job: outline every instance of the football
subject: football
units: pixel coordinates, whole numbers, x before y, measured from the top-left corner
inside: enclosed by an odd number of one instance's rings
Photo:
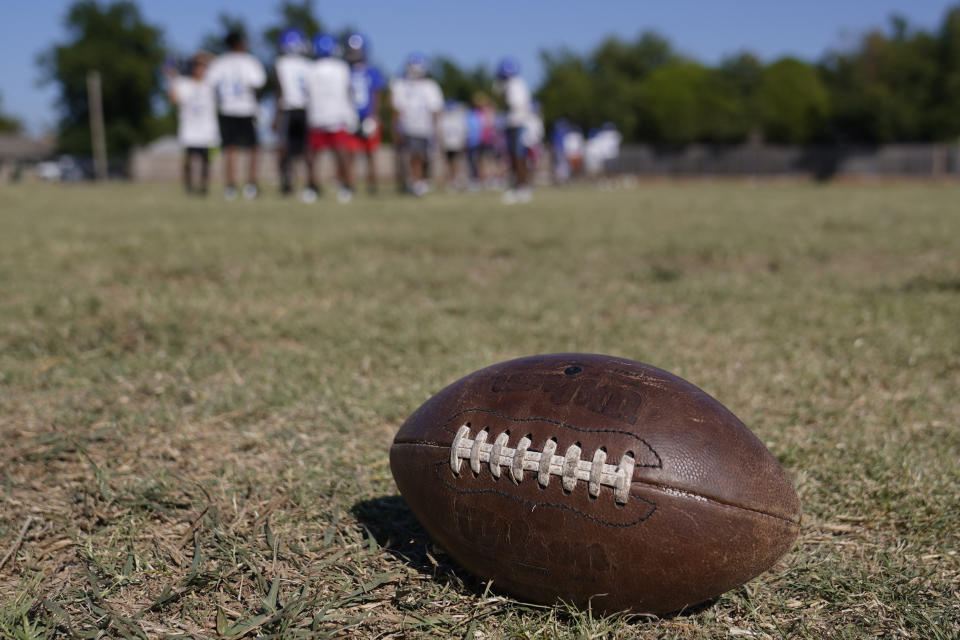
[[[600,612],[669,613],[700,603],[742,584],[771,567],[797,538],[801,515],[801,505],[788,476],[767,448],[735,415],[695,385],[655,367],[616,357],[581,354],[553,354],[516,359],[477,371],[444,388],[413,413],[400,428],[389,453],[391,469],[402,496],[429,535],[462,567],[502,592],[531,603],[565,602]]]

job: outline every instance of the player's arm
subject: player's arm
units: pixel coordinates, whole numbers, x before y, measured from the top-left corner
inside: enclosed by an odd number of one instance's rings
[[[403,132],[400,123],[402,114],[400,105],[398,103],[395,86],[390,88],[391,100],[391,129],[394,142],[397,145],[401,144],[403,139]]]
[[[171,103],[175,105],[179,105],[179,97],[177,91],[177,87],[179,76],[175,71],[171,72],[167,71],[167,96]]]
[[[283,97],[283,88],[282,84],[279,80],[279,73],[276,73],[277,78],[276,87],[276,97],[273,120],[271,124],[272,131],[277,131],[279,126],[279,117],[280,107]]]

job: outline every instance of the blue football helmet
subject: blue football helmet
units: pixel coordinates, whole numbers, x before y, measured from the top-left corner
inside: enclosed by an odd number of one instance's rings
[[[426,55],[421,52],[413,52],[408,56],[406,66],[406,72],[409,77],[419,78],[426,76],[428,61]]]
[[[369,47],[369,42],[366,36],[357,32],[348,35],[345,41],[345,58],[351,62],[362,62],[367,59]]]
[[[520,66],[516,59],[510,57],[506,57],[501,60],[498,65],[496,74],[499,79],[506,79],[515,76],[519,74]]]
[[[305,53],[307,50],[307,42],[303,32],[296,28],[287,28],[280,34],[279,41],[279,46],[281,51],[288,54],[295,53]]]
[[[327,34],[321,34],[313,37],[313,50],[316,57],[321,58],[330,57],[334,55],[337,49],[337,43],[334,37]]]

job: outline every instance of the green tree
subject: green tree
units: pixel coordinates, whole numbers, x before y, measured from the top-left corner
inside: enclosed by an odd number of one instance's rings
[[[248,44],[253,51],[259,50],[259,43],[255,41],[249,41],[250,33],[245,20],[242,16],[232,14],[225,12],[220,12],[217,19],[218,25],[216,30],[207,34],[202,37],[200,45],[200,49],[216,54],[224,53],[227,49],[225,40],[227,35],[232,32],[237,32],[242,34],[248,38]]]
[[[0,133],[20,133],[23,129],[22,122],[17,118],[11,115],[4,113],[2,109],[2,94],[0,94]]]
[[[483,65],[479,65],[470,70],[462,68],[451,58],[440,56],[432,59],[430,67],[431,74],[441,87],[446,98],[460,101],[468,104],[472,103],[474,95],[479,92],[490,94],[493,86],[493,76]]]
[[[716,129],[716,114],[712,107],[721,106],[725,111],[730,107],[719,97],[716,75],[708,68],[693,61],[677,60],[654,71],[642,81],[639,92],[642,120],[641,132],[645,139],[672,145],[681,145],[709,139]]]
[[[932,117],[937,139],[956,141],[960,136],[960,6],[949,10],[946,14],[936,36],[936,56],[940,71],[934,92]]]
[[[537,94],[543,105],[544,115],[548,125],[561,116],[586,128],[596,127],[607,121],[615,122],[627,140],[635,140],[645,132],[645,125],[641,121],[641,83],[645,77],[678,57],[668,41],[654,32],[644,32],[631,42],[612,37],[606,39],[584,58],[568,50],[541,52],[541,59],[545,69],[545,79]]]
[[[795,58],[783,58],[763,69],[758,90],[758,100],[761,122],[765,138],[770,141],[792,144],[806,144],[821,135],[829,116],[830,102],[829,92],[815,68]]]
[[[291,0],[284,0],[277,5],[278,22],[264,29],[262,35],[268,49],[279,55],[279,36],[285,29],[293,27],[301,30],[308,39],[325,31],[324,23],[316,13],[313,0],[302,0],[298,2]]]
[[[845,52],[832,52],[825,58],[822,69],[831,93],[834,113],[833,126],[835,138],[877,143],[930,140],[938,137],[936,122],[933,115],[942,70],[937,58],[938,42],[930,33],[911,30],[905,19],[892,17],[889,32],[873,31],[864,36],[856,50]]]
[[[58,146],[65,152],[89,154],[91,147],[86,82],[87,72],[98,70],[102,78],[102,93],[108,151],[114,156],[127,157],[134,146],[145,143],[165,132],[169,120],[158,116],[152,107],[162,94],[160,72],[165,55],[161,28],[145,22],[134,2],[120,1],[104,5],[92,0],[83,0],[70,5],[64,21],[69,35],[65,43],[54,45],[37,59],[45,81],[59,85],[59,100]]]
[[[584,127],[591,126],[602,121],[595,96],[595,78],[584,60],[570,51],[549,52],[543,51],[540,57],[545,70],[545,79],[536,94],[541,103],[545,122],[549,125],[559,118],[565,118]]]

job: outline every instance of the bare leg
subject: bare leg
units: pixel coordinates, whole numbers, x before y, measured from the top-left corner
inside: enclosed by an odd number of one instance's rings
[[[183,175],[184,187],[187,194],[192,193],[193,189],[192,182],[191,159],[191,155],[189,152],[185,152],[183,162]]]
[[[224,149],[224,160],[225,180],[227,188],[236,186],[235,173],[235,158],[236,148],[231,146]]]
[[[334,150],[337,164],[338,176],[342,186],[347,189],[352,190],[352,158],[350,152],[345,149],[339,148]]]
[[[248,154],[248,183],[255,185],[257,184],[258,152],[258,147],[250,147]]]
[[[375,193],[377,189],[377,181],[378,183],[376,165],[373,151],[367,151],[366,154],[367,169],[368,185],[368,189],[370,193]]]
[[[201,158],[201,176],[200,191],[203,195],[207,195],[209,184],[210,150],[207,148]]]

